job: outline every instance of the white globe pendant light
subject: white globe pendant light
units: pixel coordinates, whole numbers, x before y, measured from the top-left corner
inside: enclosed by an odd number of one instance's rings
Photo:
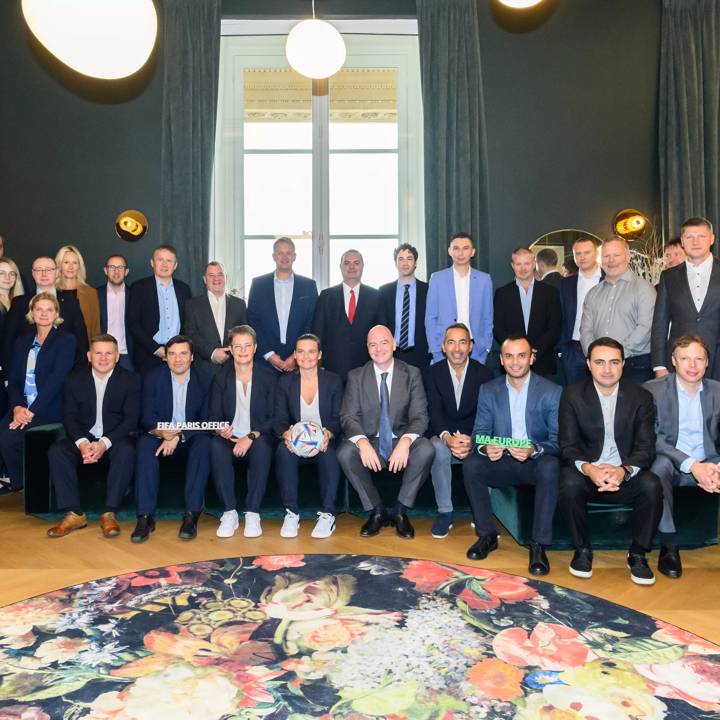
[[[22,10],[29,28],[41,44],[61,61],[79,73],[101,79],[120,79],[135,73],[146,63],[154,47],[157,35],[157,13],[152,0],[22,0]]]
[[[288,35],[286,43],[286,56],[290,66],[300,74],[313,79],[323,79],[334,75],[344,64],[346,57],[346,50],[344,40],[336,28],[329,23],[315,19],[314,0],[312,6],[313,18],[302,21],[293,27]]]

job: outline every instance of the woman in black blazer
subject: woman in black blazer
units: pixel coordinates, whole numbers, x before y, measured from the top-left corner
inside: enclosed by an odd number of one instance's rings
[[[23,482],[23,444],[25,430],[43,424],[62,422],[62,404],[64,383],[74,363],[76,341],[74,335],[57,329],[62,320],[57,299],[49,293],[40,293],[31,299],[27,320],[34,325],[34,331],[21,335],[15,343],[8,380],[8,411],[0,422],[0,455],[6,466],[10,483],[1,492],[21,490]]]
[[[275,420],[275,433],[283,442],[279,443],[276,452],[276,473],[286,514],[281,531],[281,537],[297,537],[299,520],[298,483],[300,462],[317,464],[323,505],[311,537],[318,538],[330,537],[335,528],[335,503],[340,476],[340,468],[336,456],[335,447],[340,428],[339,416],[343,391],[341,379],[337,374],[318,368],[322,355],[319,337],[311,334],[302,334],[296,342],[294,355],[299,372],[281,376],[276,393]],[[314,421],[323,428],[324,442],[319,453],[311,458],[301,458],[293,451],[289,437],[292,426],[301,421]]]

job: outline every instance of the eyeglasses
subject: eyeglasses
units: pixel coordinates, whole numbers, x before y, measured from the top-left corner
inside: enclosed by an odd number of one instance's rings
[[[233,350],[239,350],[244,351],[252,349],[254,346],[254,344],[245,344],[239,345],[239,344],[230,345]]]
[[[17,273],[13,271],[0,271],[0,278],[15,278],[17,277]]]
[[[111,271],[118,270],[123,270],[127,269],[127,265],[106,265],[105,268]]]
[[[45,274],[52,273],[56,272],[56,268],[33,268],[32,271],[33,273],[37,272],[39,274]]]

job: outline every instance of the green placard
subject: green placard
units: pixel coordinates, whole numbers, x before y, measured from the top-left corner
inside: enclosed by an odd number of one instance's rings
[[[494,445],[506,447],[525,448],[532,448],[533,444],[529,439],[515,439],[511,437],[505,437],[482,435],[476,435],[475,442],[479,445]]]

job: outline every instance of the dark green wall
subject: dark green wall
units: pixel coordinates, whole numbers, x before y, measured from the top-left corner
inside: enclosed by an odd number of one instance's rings
[[[490,268],[497,283],[509,279],[508,250],[554,228],[577,226],[605,235],[612,214],[622,206],[636,206],[651,213],[657,211],[656,154],[656,96],[660,15],[659,0],[558,0],[542,26],[522,33],[507,27],[489,2],[481,0],[480,11],[491,186]],[[101,280],[101,264],[107,254],[123,249],[130,259],[134,278],[147,274],[148,249],[157,244],[160,198],[160,120],[162,101],[162,69],[157,56],[136,79],[108,84],[85,80],[53,61],[28,35],[17,2],[0,2],[0,233],[7,236],[8,253],[26,265],[39,252],[50,252],[65,242],[78,243],[88,262],[92,282]],[[347,17],[412,16],[413,0],[319,0],[315,5],[319,15]],[[230,15],[300,16],[309,3],[305,0],[225,0],[224,9]],[[118,212],[131,206],[145,211],[151,222],[150,236],[136,245],[122,243],[114,237],[113,221]]]

